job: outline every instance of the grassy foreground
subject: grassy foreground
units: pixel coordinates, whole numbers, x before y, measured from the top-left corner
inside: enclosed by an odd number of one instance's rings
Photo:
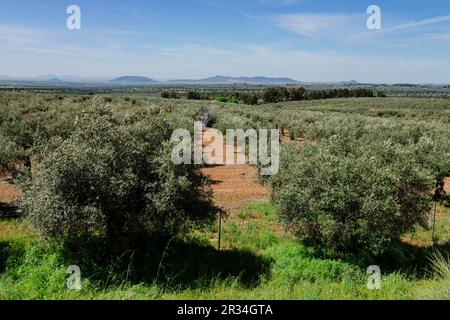
[[[408,244],[398,244],[381,257],[343,256],[338,257],[298,242],[278,225],[272,204],[266,203],[255,203],[225,221],[223,226],[222,251],[216,250],[217,240],[216,229],[198,230],[183,239],[175,239],[164,245],[149,248],[150,258],[139,260],[139,253],[132,253],[116,264],[82,273],[82,291],[73,291],[66,288],[68,261],[57,244],[50,244],[38,239],[26,220],[0,220],[0,299],[232,299],[443,299],[449,299],[450,279],[448,259],[437,252],[448,252],[448,214],[438,221],[438,235],[442,243],[431,248],[427,242],[431,237],[429,231],[421,230],[407,236],[409,243],[421,242],[421,246]],[[365,273],[368,265],[379,265],[382,271],[381,290],[369,290],[366,284],[369,276]],[[117,269],[118,264],[126,267]]]

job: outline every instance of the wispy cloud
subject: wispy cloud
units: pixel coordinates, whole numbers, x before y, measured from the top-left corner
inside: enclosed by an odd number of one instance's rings
[[[278,27],[303,36],[315,39],[319,39],[325,36],[335,36],[338,34],[342,35],[355,30],[355,28],[365,26],[364,14],[352,14],[336,13],[332,14],[318,13],[297,13],[295,14],[284,14],[272,16],[271,19]]]
[[[434,34],[429,34],[424,37],[428,40],[445,41],[450,41],[450,33],[436,33]]]
[[[141,48],[153,50],[160,53],[169,54],[176,54],[180,53],[180,50],[177,48],[162,47],[153,45],[143,44],[139,46],[141,47]]]
[[[348,38],[355,39],[362,38],[379,34],[393,33],[393,32],[412,29],[416,29],[421,27],[433,25],[450,21],[450,15],[444,15],[442,16],[438,16],[424,19],[416,21],[395,25],[391,27],[383,28],[379,30],[368,31],[356,34]]]
[[[79,37],[69,31],[58,31],[21,25],[12,25],[0,24],[0,47],[3,53],[10,52],[25,52],[57,56],[77,57],[98,59],[111,58],[127,58],[139,60],[143,58],[142,56],[122,50],[120,41],[109,37],[104,36],[104,31],[90,33],[88,36]]]
[[[265,4],[277,4],[279,5],[286,6],[302,2],[304,0],[259,0],[258,2]]]
[[[295,13],[293,14],[284,14],[269,16],[267,19],[271,20],[277,27],[308,38],[318,40],[325,38],[339,40],[355,40],[369,37],[381,34],[393,33],[398,31],[414,29],[419,29],[428,26],[445,23],[450,21],[450,15],[438,16],[411,22],[393,24],[393,26],[384,28],[380,30],[369,31],[366,27],[366,20],[368,16],[366,14],[350,13]],[[448,40],[448,35],[438,32],[431,36],[435,40]],[[399,19],[394,17],[389,17],[383,16],[383,26],[388,18],[391,22]]]
[[[34,44],[44,43],[48,41],[56,35],[56,33],[48,30],[18,25],[0,24],[0,41],[5,45],[7,44],[12,46],[16,46]]]
[[[380,32],[391,32],[399,30],[409,29],[429,25],[440,23],[450,21],[450,15],[446,15],[442,16],[439,16],[425,19],[409,23],[407,23],[380,30]]]
[[[172,47],[170,48],[144,44],[139,46],[142,48],[150,49],[154,52],[158,53],[176,55],[180,56],[183,55],[188,55],[199,58],[207,56],[211,56],[222,57],[232,56],[236,55],[236,52],[229,50],[212,46],[202,45],[204,44],[191,42],[192,43],[185,43],[177,47]]]

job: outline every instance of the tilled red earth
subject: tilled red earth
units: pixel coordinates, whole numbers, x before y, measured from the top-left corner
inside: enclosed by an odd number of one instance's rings
[[[263,185],[258,182],[257,170],[249,165],[230,165],[228,166],[219,166],[209,167],[202,169],[202,172],[213,180],[213,199],[216,204],[232,214],[255,201],[268,200],[269,191]]]
[[[249,165],[217,165],[207,167],[202,169],[202,173],[210,177],[213,181],[212,190],[213,188],[213,199],[216,204],[231,214],[235,213],[244,207],[256,201],[263,201],[268,199],[269,193],[268,189],[261,184],[258,180],[258,173],[256,168]],[[203,148],[209,145],[208,141],[203,141]],[[238,148],[235,148],[235,153],[239,152]],[[226,141],[224,142],[224,154],[225,150]]]

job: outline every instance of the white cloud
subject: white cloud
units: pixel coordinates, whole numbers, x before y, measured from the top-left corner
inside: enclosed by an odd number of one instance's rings
[[[406,29],[417,28],[417,27],[429,25],[450,21],[450,15],[447,15],[443,16],[439,16],[431,18],[429,18],[417,21],[403,24],[388,28],[380,30],[380,32],[389,32]]]
[[[82,37],[71,31],[65,31],[56,32],[52,30],[32,27],[19,25],[10,25],[0,24],[0,47],[3,51],[24,52],[29,52],[42,54],[63,55],[74,57],[84,57],[99,58],[107,56],[121,55],[119,50],[121,46],[119,41],[103,36],[103,32],[99,33],[92,32],[89,36]]]
[[[349,39],[355,39],[372,36],[381,34],[392,33],[398,31],[413,29],[418,29],[416,28],[432,25],[450,21],[450,15],[443,15],[445,16],[440,16],[429,18],[424,19],[412,22],[409,22],[395,25],[391,27],[386,28],[382,28],[381,30],[366,31],[349,37]]]
[[[141,48],[154,50],[157,52],[165,54],[177,54],[181,51],[177,48],[172,48],[156,46],[154,45],[143,44],[139,46],[141,47]]]
[[[437,16],[416,21],[399,23],[399,18],[382,14],[383,25],[387,25],[386,21],[391,22],[398,21],[393,26],[377,30],[369,31],[366,27],[366,20],[368,15],[361,13],[362,14],[353,13],[349,14],[345,13],[297,13],[295,14],[284,14],[272,16],[269,19],[278,27],[305,37],[317,40],[325,38],[339,40],[355,40],[363,38],[367,38],[379,34],[393,33],[398,31],[414,29],[419,29],[418,32],[425,32],[421,28],[432,25],[444,23],[450,21],[450,15]],[[443,41],[449,40],[447,34],[443,33],[438,33],[426,38]]]
[[[450,41],[450,33],[436,33],[434,34],[428,34],[425,38],[429,40],[444,41]]]
[[[277,4],[285,6],[291,5],[293,4],[302,2],[304,0],[259,0],[260,3],[267,4]]]
[[[16,25],[0,24],[0,41],[5,45],[17,46],[24,45],[35,44],[48,42],[51,38],[55,36],[55,33],[47,30],[37,28],[33,28],[25,26]]]
[[[295,14],[283,14],[274,16],[270,19],[274,21],[275,25],[283,29],[311,38],[318,39],[325,36],[332,36],[348,34],[356,29],[365,27],[365,19],[363,14],[349,14],[337,13],[333,14],[315,13],[299,13]]]

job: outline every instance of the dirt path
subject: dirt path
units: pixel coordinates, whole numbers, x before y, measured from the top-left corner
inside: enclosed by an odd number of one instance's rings
[[[215,166],[202,169],[202,172],[213,180],[213,198],[215,203],[231,214],[235,213],[244,207],[256,201],[264,201],[268,199],[269,193],[267,189],[258,182],[257,171],[256,169],[248,165],[231,165],[229,166]]]
[[[258,180],[258,173],[255,167],[248,165],[217,165],[207,167],[202,169],[202,173],[210,177],[213,181],[212,190],[213,188],[213,199],[216,204],[232,215],[241,209],[255,201],[268,201],[269,193],[268,189],[261,184]],[[203,141],[204,149],[210,143]],[[235,148],[235,154],[239,149]]]

